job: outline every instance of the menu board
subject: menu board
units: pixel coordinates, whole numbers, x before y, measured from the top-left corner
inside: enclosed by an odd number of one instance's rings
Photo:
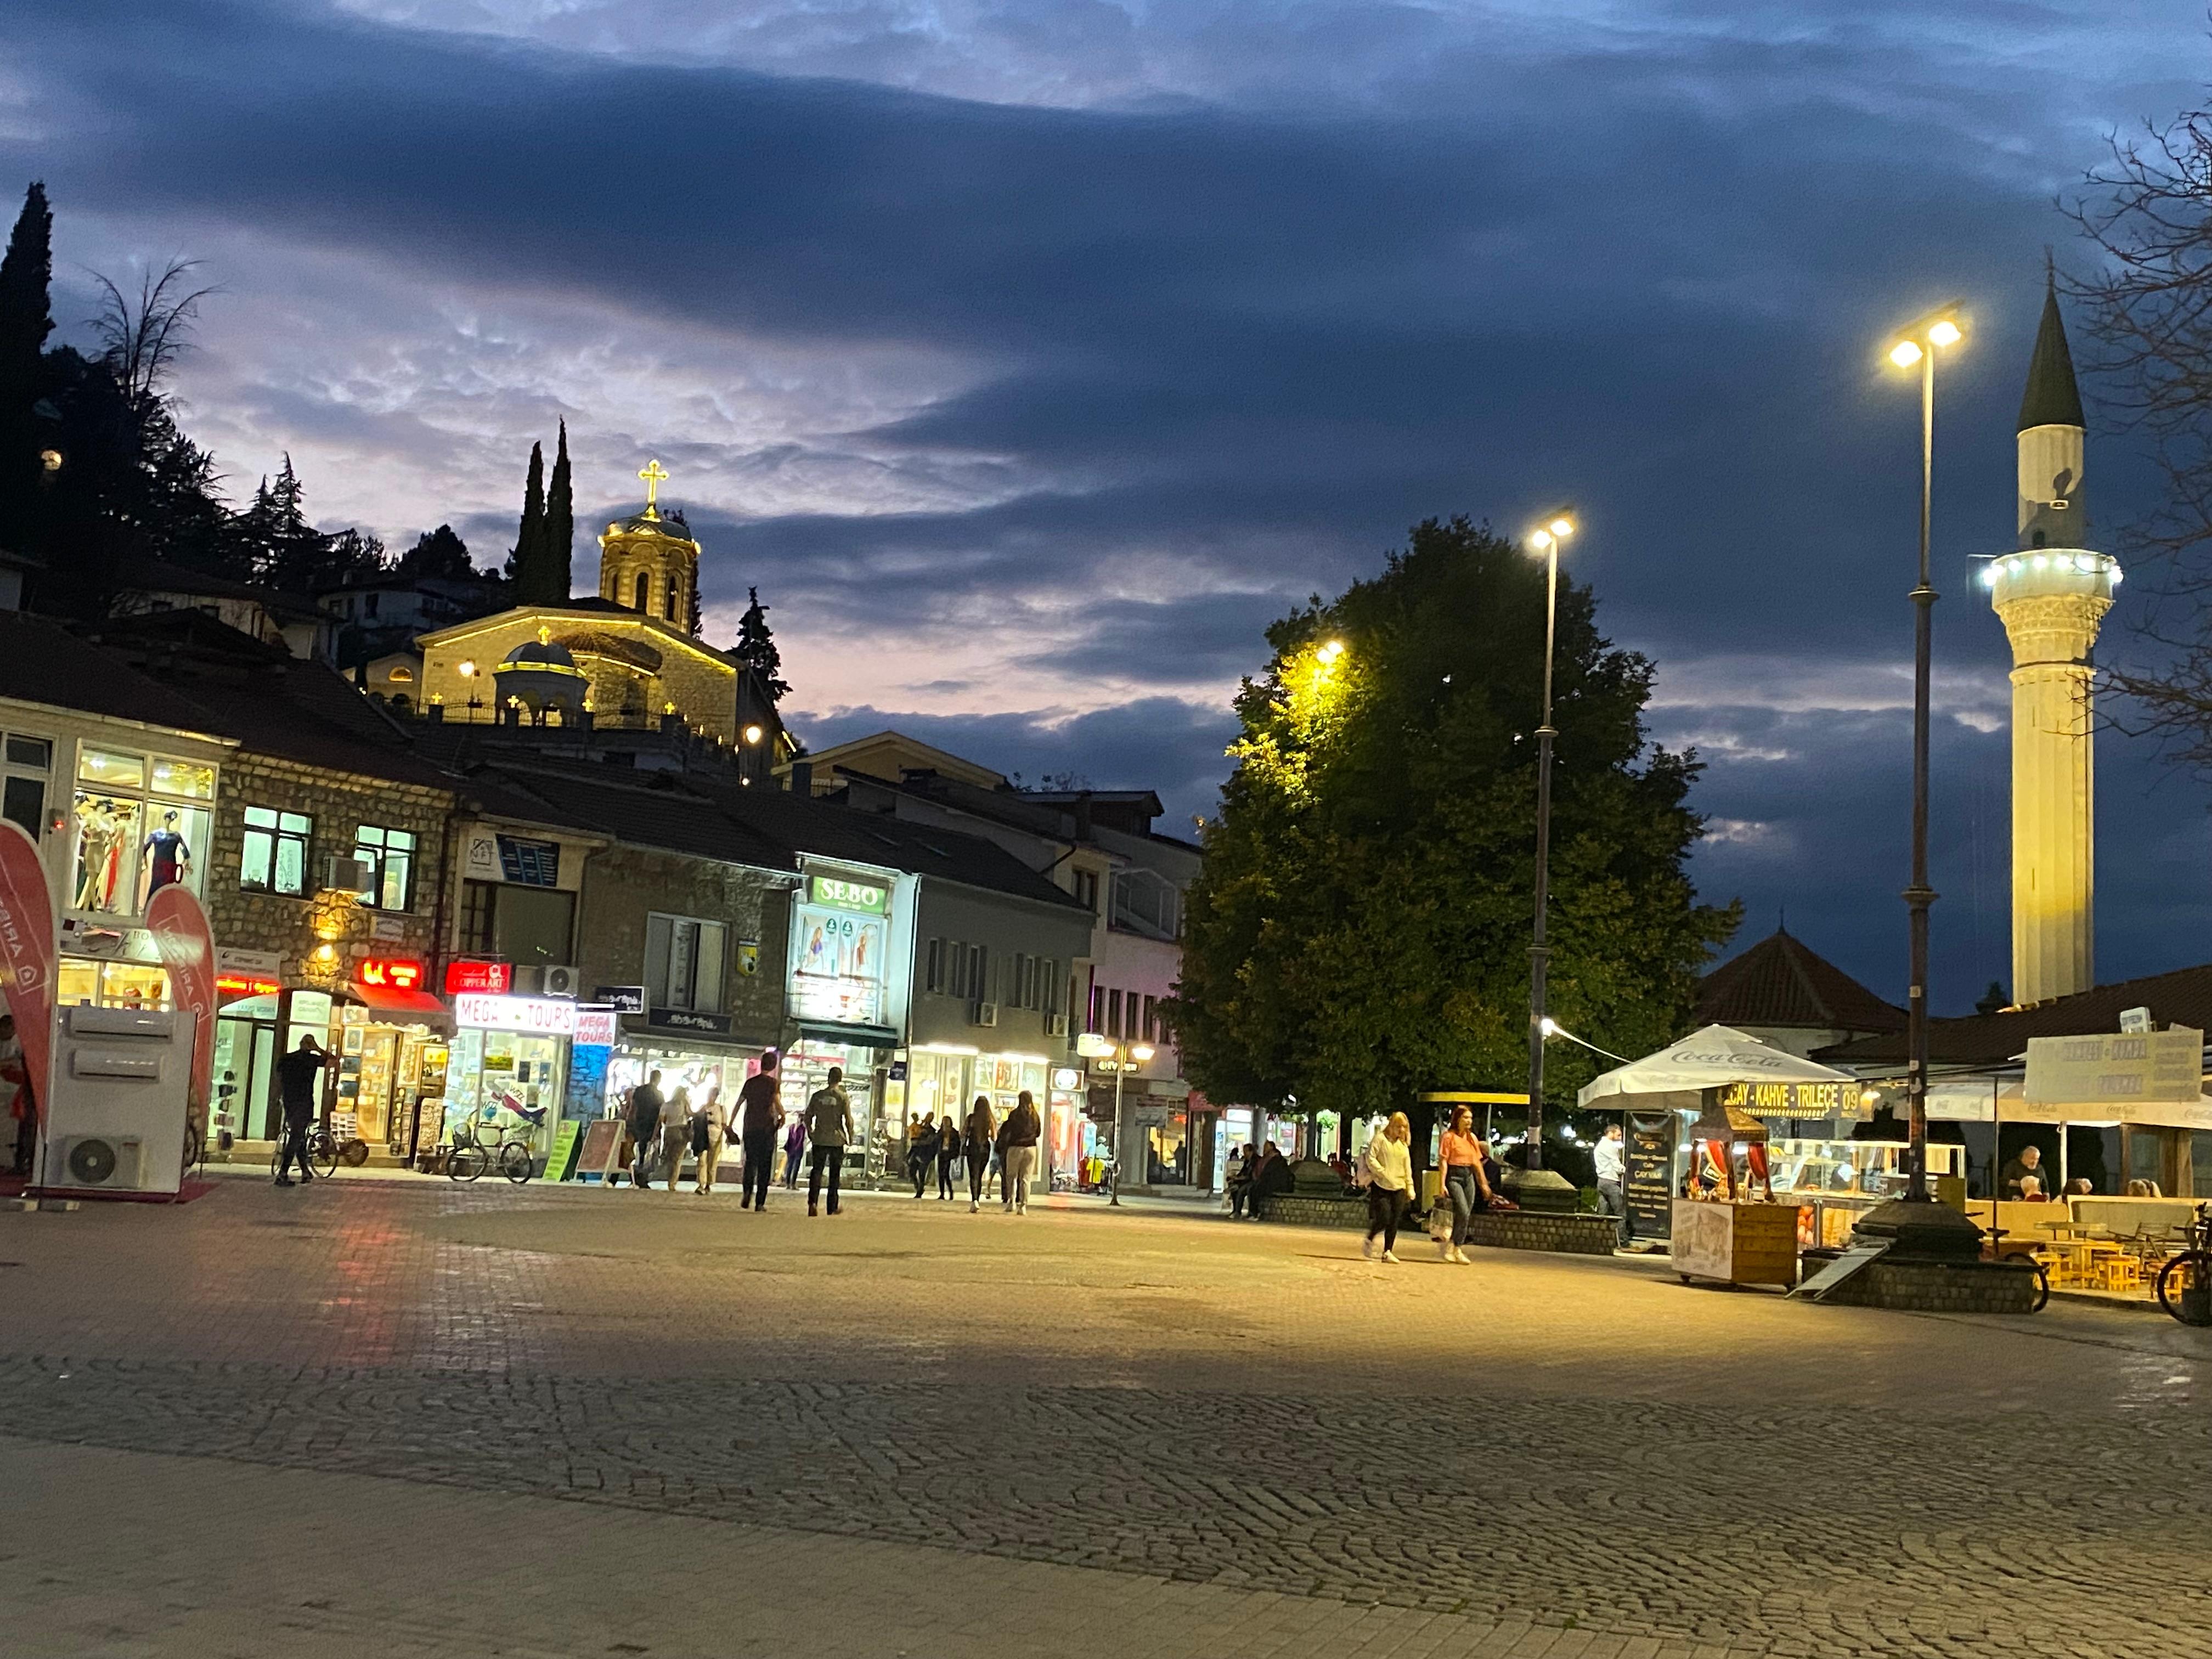
[[[1624,1198],[1631,1237],[1644,1239],[1663,1239],[1671,1236],[1674,1191],[1673,1172],[1677,1126],[1675,1115],[1670,1111],[1626,1114]]]

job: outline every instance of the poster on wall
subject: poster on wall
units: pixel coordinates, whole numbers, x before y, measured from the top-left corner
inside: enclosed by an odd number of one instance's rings
[[[791,1001],[796,1017],[848,1024],[875,1024],[880,1019],[887,924],[883,920],[849,911],[801,903],[796,909]]]
[[[1673,1112],[1626,1113],[1624,1180],[1624,1198],[1631,1237],[1643,1239],[1666,1239],[1671,1235],[1676,1121]]]

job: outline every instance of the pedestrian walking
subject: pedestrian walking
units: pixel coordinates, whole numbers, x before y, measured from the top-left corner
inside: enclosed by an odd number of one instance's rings
[[[329,1057],[312,1035],[304,1035],[296,1048],[275,1062],[284,1124],[284,1136],[274,1184],[286,1188],[295,1184],[288,1173],[296,1161],[300,1184],[313,1181],[307,1151],[307,1133],[319,1109],[319,1077]]]
[[[811,1142],[808,1215],[816,1216],[825,1173],[828,1177],[828,1213],[833,1216],[840,1212],[840,1178],[844,1155],[853,1133],[850,1101],[842,1085],[842,1067],[830,1067],[824,1086],[811,1096],[806,1107],[805,1132]]]
[[[1617,1243],[1626,1243],[1625,1194],[1625,1135],[1620,1123],[1610,1123],[1593,1152],[1600,1212],[1615,1218]]]
[[[1395,1265],[1395,1243],[1412,1193],[1413,1180],[1410,1155],[1411,1130],[1405,1113],[1392,1113],[1383,1133],[1370,1141],[1361,1170],[1366,1180],[1369,1221],[1362,1254],[1374,1260],[1378,1237],[1382,1243],[1381,1260]]]
[[[672,1194],[676,1191],[682,1166],[692,1146],[691,1109],[688,1088],[679,1085],[667,1101],[662,1117],[661,1154],[665,1161],[666,1190]]]
[[[774,1167],[777,1133],[784,1121],[780,1102],[780,1061],[777,1053],[770,1051],[762,1055],[757,1073],[747,1079],[740,1091],[740,1128],[743,1139],[742,1207],[748,1206],[757,1212],[763,1211]],[[803,1139],[803,1127],[794,1124],[794,1132]]]
[[[1029,1179],[1035,1164],[1042,1129],[1041,1120],[1030,1091],[1021,1091],[1015,1107],[1000,1129],[998,1138],[1002,1156],[1001,1206],[1009,1213],[1025,1214]]]
[[[987,1173],[994,1149],[997,1128],[988,1097],[978,1093],[964,1122],[963,1138],[969,1177],[971,1213],[978,1212],[985,1188]]]
[[[793,1114],[784,1140],[786,1164],[783,1183],[787,1189],[795,1191],[798,1186],[806,1135],[805,1116],[802,1111]]]
[[[909,1127],[906,1159],[907,1173],[913,1183],[915,1199],[921,1200],[937,1152],[938,1134],[933,1114],[925,1113],[921,1120]]]
[[[963,1134],[949,1110],[941,1121],[938,1139],[936,1155],[939,1200],[951,1200],[954,1195],[953,1173],[963,1146]]]
[[[726,1115],[720,1103],[720,1080],[709,1083],[702,1100],[692,1114],[690,1146],[697,1164],[696,1192],[699,1196],[710,1194],[723,1148],[731,1138]]]
[[[1443,1170],[1445,1194],[1451,1207],[1453,1220],[1450,1233],[1438,1241],[1439,1255],[1446,1261],[1465,1264],[1470,1260],[1463,1254],[1474,1214],[1489,1206],[1492,1197],[1484,1167],[1484,1146],[1474,1132],[1472,1109],[1463,1104],[1454,1109],[1450,1127],[1440,1139],[1440,1157]]]
[[[625,1135],[631,1155],[630,1168],[633,1189],[644,1190],[653,1155],[659,1140],[660,1124],[666,1105],[659,1088],[661,1073],[656,1069],[649,1072],[645,1080],[632,1089],[626,1103]]]

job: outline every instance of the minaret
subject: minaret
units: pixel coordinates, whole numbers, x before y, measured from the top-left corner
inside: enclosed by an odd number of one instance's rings
[[[2012,648],[2012,998],[2023,1006],[2088,989],[2094,976],[2094,741],[2091,652],[2121,575],[2115,560],[2087,548],[2083,411],[2053,283],[2050,282],[2018,422],[2018,551],[1993,561],[1982,574]]]

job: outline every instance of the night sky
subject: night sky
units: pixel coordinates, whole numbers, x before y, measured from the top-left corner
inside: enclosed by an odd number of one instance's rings
[[[2212,59],[2197,0],[1795,0],[1790,3],[1546,0],[1492,6],[1034,0],[353,0],[353,3],[1,0],[0,177],[46,179],[55,202],[60,337],[82,339],[89,277],[184,253],[218,285],[179,380],[188,424],[242,494],[289,449],[323,526],[363,525],[397,546],[449,520],[487,562],[509,545],[528,445],[569,422],[580,529],[632,507],[650,454],[705,545],[709,639],[726,641],[751,583],[774,607],[798,731],[817,748],[890,724],[1002,769],[1158,787],[1184,833],[1225,773],[1226,696],[1266,659],[1260,629],[1292,604],[1372,570],[1417,518],[1461,512],[1512,532],[1560,498],[1585,515],[1571,566],[1597,587],[1608,633],[1660,662],[1653,734],[1706,757],[1702,889],[1747,903],[1744,942],[1788,926],[1884,994],[1901,999],[1917,417],[1911,386],[1881,367],[1882,330],[1954,296],[1973,318],[1938,407],[1936,1008],[1959,1012],[2008,967],[2006,651],[1970,562],[2012,545],[2012,428],[2049,246],[2075,270],[2088,257],[2057,207],[2119,131],[2190,107]],[[2212,960],[2206,790],[2117,732],[2100,739],[2100,978]],[[2154,486],[2124,434],[2091,433],[2091,514],[2111,550]],[[2106,660],[2136,653],[2147,573],[2105,628]]]

